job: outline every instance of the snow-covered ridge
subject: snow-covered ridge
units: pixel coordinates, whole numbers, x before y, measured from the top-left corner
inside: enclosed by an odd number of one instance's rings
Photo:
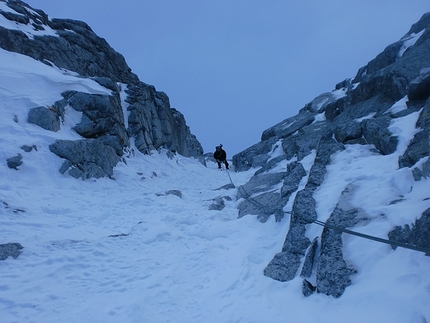
[[[58,36],[58,33],[46,24],[42,24],[40,19],[40,15],[35,11],[30,8],[25,8],[28,12],[30,17],[27,23],[21,23],[14,20],[10,20],[5,17],[2,13],[11,13],[15,15],[21,16],[23,21],[27,20],[25,16],[9,7],[6,2],[0,1],[0,25],[7,29],[20,31],[24,33],[28,38],[32,39],[36,36]],[[40,26],[36,29],[35,25]],[[36,18],[39,17],[39,19]],[[37,21],[34,20],[37,19]]]
[[[123,56],[117,52],[102,38],[96,35],[89,25],[84,22],[68,19],[50,19],[42,10],[34,9],[22,1],[8,0],[2,2],[0,27],[4,41],[0,42],[0,47],[7,51],[28,55],[36,60],[52,66],[69,75],[93,80],[111,91],[107,94],[77,90],[72,86],[61,93],[61,99],[47,103],[42,102],[40,106],[31,111],[31,122],[54,131],[61,127],[60,119],[64,118],[63,110],[70,106],[84,115],[75,129],[82,137],[90,140],[79,142],[57,142],[52,148],[54,152],[69,162],[61,169],[68,172],[75,171],[74,177],[88,177],[111,176],[113,167],[120,159],[124,150],[129,150],[129,143],[131,139],[139,151],[147,153],[152,150],[165,148],[185,156],[202,157],[203,150],[196,137],[192,135],[183,115],[177,110],[171,108],[167,95],[140,81],[136,75],[132,73]],[[50,112],[40,107],[53,107]]]

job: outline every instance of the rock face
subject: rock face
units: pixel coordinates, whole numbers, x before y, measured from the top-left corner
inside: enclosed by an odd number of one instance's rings
[[[11,10],[0,10],[1,15],[18,25],[26,25],[22,30],[30,28],[40,32],[40,36],[28,34],[18,29],[10,29],[0,26],[0,47],[6,50],[29,56],[46,64],[74,72],[85,78],[91,78],[111,91],[111,95],[91,95],[86,93],[72,92],[63,93],[63,100],[53,103],[48,107],[35,107],[30,109],[27,121],[37,125],[48,131],[58,131],[64,118],[64,109],[68,106],[82,113],[82,121],[73,128],[83,139],[74,143],[59,141],[50,147],[53,152],[66,160],[60,171],[69,170],[70,175],[84,178],[110,176],[113,168],[121,158],[124,149],[129,147],[131,137],[137,149],[143,153],[148,153],[152,150],[162,148],[182,155],[202,158],[203,150],[196,137],[192,135],[183,115],[178,111],[170,107],[169,99],[165,93],[157,91],[154,87],[140,81],[127,65],[123,56],[112,49],[106,41],[96,35],[85,22],[66,19],[50,19],[43,11],[32,8],[20,0],[7,0],[6,4]],[[110,161],[103,163],[95,162],[93,153],[106,149],[105,157]],[[126,93],[125,103],[121,99],[121,93]]]
[[[408,224],[403,228],[397,225],[388,235],[389,239],[395,241],[413,245],[428,250],[428,246],[430,245],[430,207],[422,215],[420,219],[416,220],[412,228]],[[426,255],[430,256],[430,254]]]
[[[311,242],[308,229],[318,217],[314,195],[323,182],[333,154],[344,150],[347,145],[373,145],[372,154],[389,155],[397,151],[400,141],[391,131],[390,125],[397,119],[418,112],[419,116],[414,137],[399,157],[398,168],[409,167],[416,182],[430,175],[430,13],[423,16],[400,41],[389,46],[373,60],[359,70],[354,79],[348,79],[337,84],[332,92],[320,95],[300,110],[298,114],[283,121],[264,131],[260,142],[234,156],[233,161],[237,171],[243,171],[252,168],[258,169],[248,183],[238,188],[239,217],[253,214],[264,223],[272,214],[277,221],[284,216],[287,203],[291,204],[290,226],[281,251],[275,255],[264,271],[265,275],[279,281],[287,281],[295,278],[299,273],[303,277],[313,277],[315,286],[307,278],[303,283],[303,292],[307,297],[315,291],[339,298],[349,285],[356,270],[343,256],[343,232],[325,228],[320,237],[313,237]],[[355,188],[351,185],[346,187],[326,223],[339,228],[351,228],[364,221],[368,221],[368,217],[362,209],[353,206],[350,202]],[[427,209],[412,227],[396,227],[389,233],[390,239],[419,246],[429,246],[429,213]],[[408,106],[398,110],[393,108],[401,99]],[[285,172],[272,171],[285,168]],[[277,157],[273,158],[275,150]]]

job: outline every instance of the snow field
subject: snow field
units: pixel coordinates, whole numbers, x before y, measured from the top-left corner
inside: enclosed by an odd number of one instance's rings
[[[346,258],[358,271],[342,297],[338,299],[319,294],[305,298],[301,292],[302,279],[298,277],[285,284],[263,276],[264,268],[276,253],[281,250],[289,225],[288,214],[277,224],[272,216],[263,225],[252,214],[237,220],[236,189],[216,190],[231,181],[228,175],[209,162],[206,168],[196,160],[176,156],[170,159],[162,152],[145,156],[136,151],[115,167],[113,179],[105,179],[81,181],[58,173],[62,160],[49,151],[49,145],[57,139],[79,139],[71,128],[81,117],[71,109],[67,109],[65,123],[59,132],[51,133],[25,121],[29,108],[49,105],[61,98],[61,92],[72,89],[93,93],[110,93],[93,81],[76,77],[70,72],[47,66],[21,55],[0,50],[0,132],[0,243],[19,242],[25,247],[17,259],[9,258],[0,262],[0,323],[23,322],[147,322],[282,323],[286,322],[379,323],[429,322],[430,258],[419,252],[399,248],[394,251],[387,245],[344,235]],[[333,156],[324,183],[315,195],[319,220],[326,220],[333,209],[339,196],[348,184],[355,187],[352,203],[364,209],[373,220],[353,229],[379,237],[396,225],[409,224],[430,205],[428,178],[413,183],[408,169],[398,170],[396,162],[416,130],[411,127],[418,115],[410,115],[395,122],[393,126],[400,139],[399,151],[389,156],[376,155],[369,146],[351,146]],[[232,199],[221,212],[208,210],[214,198],[226,195]],[[247,182],[255,170],[241,173],[229,172],[236,187]],[[24,160],[18,171],[7,168],[6,159],[21,153]],[[308,236],[320,235],[322,227],[309,225]],[[306,170],[312,165],[313,154],[302,161]],[[28,153],[19,148],[23,145],[34,145],[38,148]],[[180,190],[182,197],[165,193],[170,190]],[[283,209],[288,213],[293,205],[290,201]],[[32,81],[21,87],[27,74]],[[402,109],[400,101],[395,109]],[[281,153],[276,149],[273,156]]]

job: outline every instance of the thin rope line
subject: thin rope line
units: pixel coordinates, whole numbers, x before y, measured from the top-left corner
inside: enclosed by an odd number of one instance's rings
[[[388,244],[392,246],[395,245],[399,247],[410,249],[417,251],[426,253],[426,255],[430,255],[430,250],[426,249],[416,246],[391,240],[384,239],[377,237],[353,231],[347,229],[343,229],[326,223],[315,219],[314,223],[334,230],[353,235],[363,238],[383,243]]]

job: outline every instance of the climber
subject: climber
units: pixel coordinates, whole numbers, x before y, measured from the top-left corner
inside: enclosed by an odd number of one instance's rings
[[[222,148],[223,145],[221,143],[220,145],[215,147],[216,149],[216,150],[213,155],[213,156],[217,162],[218,166],[218,168],[221,168],[221,163],[224,163],[227,170],[228,168],[229,170],[229,165],[226,159],[227,156],[225,151]]]

